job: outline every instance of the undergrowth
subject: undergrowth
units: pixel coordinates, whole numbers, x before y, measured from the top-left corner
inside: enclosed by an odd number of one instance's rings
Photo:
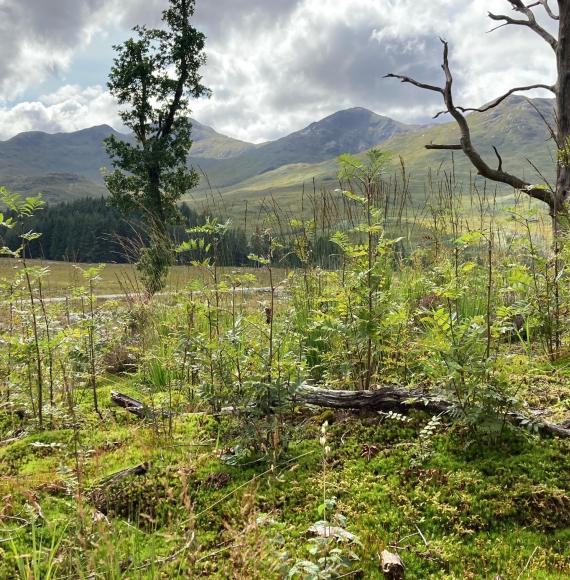
[[[375,150],[364,159],[342,156],[340,177],[343,188],[330,199],[325,221],[315,205],[314,219],[291,219],[276,213],[256,229],[251,257],[269,286],[257,290],[251,272],[221,270],[218,250],[231,225],[213,218],[187,232],[190,239],[178,248],[201,274],[181,292],[156,299],[126,293],[124,300],[98,301],[95,294],[105,267],[85,267],[79,274],[80,285],[54,302],[43,293],[50,269],[30,263],[26,250],[40,234],[25,230],[26,219],[42,208],[41,200],[2,194],[15,219],[0,217],[0,226],[20,229],[21,246],[11,252],[16,275],[1,281],[0,373],[0,578],[142,578],[207,576],[222,578],[381,578],[379,554],[385,549],[400,554],[409,578],[567,578],[570,574],[570,440],[544,437],[543,422],[564,423],[569,415],[568,309],[567,249],[554,256],[531,215],[514,208],[512,223],[506,229],[497,221],[491,199],[479,196],[481,211],[475,224],[464,217],[452,183],[427,204],[419,223],[422,239],[390,233],[411,231],[404,202],[381,180],[385,155]],[[351,391],[374,390],[386,384],[408,388],[415,412],[407,401],[393,401],[390,411],[358,414],[307,407],[300,396],[309,387]],[[276,271],[286,262],[295,268],[280,285]]]

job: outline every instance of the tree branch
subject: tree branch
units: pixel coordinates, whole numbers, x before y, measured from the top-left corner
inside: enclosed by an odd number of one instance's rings
[[[505,15],[488,13],[489,18],[495,21],[503,21],[503,24],[499,26],[512,25],[525,26],[532,30],[542,38],[556,51],[558,43],[556,38],[538,23],[531,7],[537,5],[538,3],[532,4],[528,7],[520,0],[508,0],[514,11],[518,12],[525,15],[527,19],[515,19]]]
[[[391,73],[384,75],[383,79],[384,78],[395,78],[400,79],[402,83],[408,83],[420,88],[436,92],[443,94],[443,90],[439,87],[417,81],[409,77],[401,75],[398,75]]]
[[[554,13],[550,7],[548,0],[538,0],[533,3],[526,6],[529,9],[536,6],[541,5],[542,5],[547,13],[551,18],[555,20],[559,20],[559,16]]]
[[[458,107],[456,108],[462,112],[485,112],[497,106],[507,98],[516,92],[525,91],[542,88],[543,89],[549,90],[555,94],[555,89],[553,86],[544,84],[535,84],[521,87],[516,87],[511,89],[507,92],[494,100],[490,103],[480,108],[470,108]]]
[[[425,148],[429,150],[462,150],[462,145],[460,144],[435,144],[432,143],[425,145]]]
[[[446,82],[443,88],[425,84],[404,76],[392,74],[386,75],[385,78],[398,78],[405,82],[412,84],[421,88],[441,93],[448,112],[452,115],[460,129],[460,146],[451,145],[447,146],[428,145],[427,148],[436,149],[461,149],[481,176],[496,182],[504,183],[518,190],[523,191],[531,197],[539,200],[547,204],[553,213],[555,206],[554,198],[551,191],[543,187],[534,186],[518,177],[507,172],[502,169],[502,160],[495,149],[499,162],[499,169],[494,169],[487,164],[473,145],[469,126],[465,117],[459,108],[454,104],[452,91],[453,79],[449,64],[449,50],[448,43],[440,38],[443,45],[443,60],[442,69],[445,75]]]
[[[493,149],[498,159],[498,163],[499,162],[497,171],[502,171],[502,166],[503,162],[502,158],[499,153],[496,147],[494,146],[493,145]]]

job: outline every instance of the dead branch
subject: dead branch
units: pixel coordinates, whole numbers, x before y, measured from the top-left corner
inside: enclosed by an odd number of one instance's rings
[[[538,1],[533,4],[529,4],[526,8],[531,8],[534,6],[538,6],[539,4],[545,9],[547,14],[553,19],[551,20],[560,20],[560,16],[557,15],[559,14],[554,14],[554,13],[548,2],[548,0],[536,0]]]
[[[550,18],[551,18],[558,21],[560,17],[551,10],[548,0],[537,0],[537,1],[531,4],[527,5],[527,8],[531,8],[540,5],[542,5]]]
[[[425,145],[425,148],[429,150],[459,150],[463,149],[461,144],[454,144],[450,145],[444,144],[435,144],[432,143]]]
[[[489,18],[495,21],[504,22],[493,30],[508,25],[526,26],[533,31],[546,41],[552,48],[556,52],[558,44],[557,39],[538,23],[532,10],[532,6],[536,6],[538,2],[527,7],[521,0],[508,0],[511,5],[513,10],[526,16],[526,19],[515,19],[508,16],[507,15],[488,13]]]
[[[389,550],[383,550],[380,556],[381,563],[381,567],[384,577],[389,580],[403,580],[405,573],[405,567],[399,555],[388,551]]]
[[[502,158],[499,153],[496,147],[494,146],[493,145],[493,149],[498,159],[498,171],[502,171],[502,162],[503,164]]]
[[[105,477],[97,484],[97,488],[106,488],[113,484],[117,483],[119,481],[128,477],[145,475],[150,470],[151,466],[151,462],[143,462],[141,464],[115,472]]]
[[[395,78],[399,79],[403,83],[408,83],[423,89],[443,94],[443,89],[439,87],[417,81],[407,76],[394,74],[392,73],[388,73],[382,78]]]
[[[460,108],[455,105],[452,92],[453,78],[449,64],[449,49],[448,44],[445,40],[440,39],[443,45],[443,59],[442,68],[446,79],[444,87],[438,87],[417,81],[409,77],[390,73],[384,78],[397,78],[404,82],[412,84],[417,87],[441,93],[448,111],[459,126],[461,136],[460,141],[461,149],[481,176],[491,180],[509,185],[515,189],[523,191],[531,197],[548,204],[552,216],[556,210],[555,196],[553,192],[543,187],[537,187],[518,177],[503,170],[501,162],[498,169],[494,169],[487,164],[473,144],[469,126],[465,117]],[[432,144],[426,148],[433,148]]]
[[[115,404],[121,407],[140,418],[145,418],[149,416],[148,410],[146,406],[141,402],[125,394],[113,391],[111,393],[111,401]]]
[[[536,84],[520,87],[516,87],[511,89],[507,92],[494,100],[490,103],[482,107],[478,108],[471,108],[457,107],[458,110],[464,113],[467,112],[485,112],[497,106],[507,98],[513,94],[517,92],[525,91],[542,88],[550,91],[555,93],[555,87],[551,85],[541,84]]]

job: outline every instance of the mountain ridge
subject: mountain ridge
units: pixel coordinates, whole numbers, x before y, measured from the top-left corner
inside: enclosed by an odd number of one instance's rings
[[[212,128],[193,119],[193,145],[188,162],[205,175],[200,186],[190,195],[194,200],[205,201],[214,190],[230,203],[246,200],[254,201],[270,195],[291,196],[314,178],[324,186],[333,185],[336,178],[336,157],[342,153],[360,154],[373,147],[380,146],[394,153],[394,167],[399,164],[399,155],[403,158],[408,169],[418,180],[430,167],[447,166],[451,157],[449,151],[429,151],[423,146],[427,143],[458,143],[458,130],[454,122],[422,126],[404,124],[359,106],[335,112],[279,139],[259,144],[250,143],[222,135]],[[62,200],[106,194],[101,172],[102,167],[112,168],[102,143],[103,138],[111,133],[124,138],[129,138],[107,125],[100,125],[71,133],[52,134],[36,131],[22,133],[0,143],[0,182],[13,190],[27,194],[43,191],[49,201]],[[532,158],[542,173],[552,167],[552,145],[546,142],[549,135],[542,118],[552,119],[553,100],[513,96],[486,113],[471,112],[469,116],[474,141],[490,164],[496,164],[493,146],[498,147],[507,169],[535,178],[536,173],[525,159]],[[454,168],[466,177],[472,169],[462,155],[454,154]]]

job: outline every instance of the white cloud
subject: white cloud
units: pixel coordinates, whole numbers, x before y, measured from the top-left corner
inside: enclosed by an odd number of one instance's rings
[[[432,0],[426,3],[415,0],[196,0],[196,25],[207,33],[208,64],[204,70],[204,82],[213,89],[213,98],[192,102],[193,116],[219,131],[243,139],[258,141],[278,137],[344,107],[363,106],[407,122],[423,122],[441,108],[440,97],[382,77],[387,72],[400,72],[434,83],[442,83],[440,35],[449,41],[458,102],[470,106],[487,102],[513,85],[554,81],[555,58],[547,44],[527,29],[508,27],[487,35],[492,25],[486,11],[510,12],[507,0]],[[79,48],[87,46],[93,37],[122,27],[121,37],[128,37],[128,28],[137,23],[156,26],[167,0],[61,0],[54,2],[27,0],[0,0],[0,99],[13,96],[49,77],[62,78]],[[97,122],[118,123],[111,99],[101,88],[98,95],[88,88],[68,87],[34,101],[0,109],[0,134],[7,135],[20,128],[58,130]],[[104,84],[110,63],[101,62],[101,84]],[[71,75],[66,82],[77,83]]]
[[[491,24],[487,16],[488,11],[503,12],[510,8],[506,0],[434,0],[427,2],[412,0],[300,0],[286,18],[277,18],[269,25],[234,14],[234,22],[209,41],[210,58],[204,77],[214,91],[212,100],[193,104],[196,117],[233,136],[257,141],[282,135],[343,107],[364,106],[386,115],[410,122],[424,122],[442,108],[440,97],[394,81],[380,78],[387,72],[399,72],[438,84],[442,82],[440,36],[449,40],[458,100],[470,106],[482,104],[515,85],[553,81],[555,63],[551,49],[542,40],[526,29],[508,27],[487,35]]]
[[[3,0],[0,4],[0,100],[6,101],[15,99],[28,88],[49,78],[59,77],[69,66],[76,51],[89,44],[94,35],[105,25],[107,4],[111,0],[57,0],[57,2],[32,0]]]
[[[39,101],[27,102],[22,102],[12,107],[0,107],[0,139],[6,139],[24,131],[38,130],[52,133],[75,131],[84,128],[104,124],[109,124],[117,129],[121,129],[122,125],[118,116],[116,104],[111,95],[100,86],[95,86],[84,88],[72,85],[66,85],[54,93],[40,97]]]

